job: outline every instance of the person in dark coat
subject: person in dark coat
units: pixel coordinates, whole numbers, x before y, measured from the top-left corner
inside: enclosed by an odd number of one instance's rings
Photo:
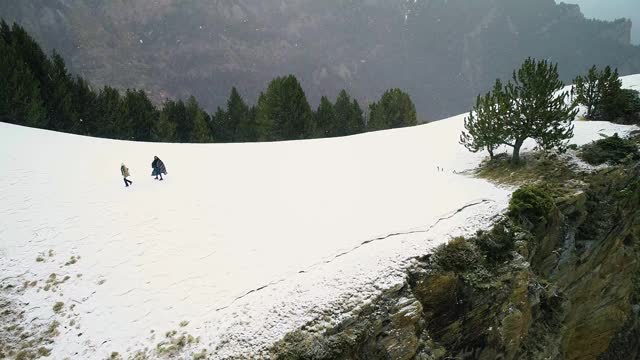
[[[123,162],[121,165],[121,173],[123,177],[126,187],[130,187],[128,186],[133,183],[131,180],[127,179],[130,175],[129,170],[125,165]]]
[[[167,175],[166,167],[165,166],[163,162],[156,156],[154,156],[154,160],[151,165],[153,169],[152,176],[156,176],[155,177],[156,180],[160,180],[162,181],[163,179],[162,174]]]

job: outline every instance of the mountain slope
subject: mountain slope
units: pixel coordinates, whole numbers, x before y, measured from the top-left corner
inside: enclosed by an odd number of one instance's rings
[[[193,94],[210,110],[224,103],[233,85],[253,103],[274,77],[292,73],[299,77],[313,104],[317,104],[321,95],[335,96],[342,87],[365,103],[375,100],[388,88],[399,87],[411,94],[423,118],[435,119],[463,112],[478,93],[489,87],[497,77],[505,77],[529,55],[559,62],[564,80],[569,80],[594,64],[618,67],[623,75],[640,72],[640,47],[629,45],[631,23],[626,21],[604,22],[586,20],[577,7],[555,4],[554,0],[481,0],[470,3],[466,0],[423,0],[419,1],[341,0],[319,1],[303,0],[263,1],[253,0],[217,1],[141,0],[134,1],[55,0],[0,1],[0,13],[6,20],[19,22],[48,49],[58,48],[74,69],[95,84],[142,88],[149,91],[156,100]]]
[[[333,324],[380,292],[403,282],[403,270],[415,257],[458,234],[468,233],[489,225],[508,200],[509,190],[461,173],[478,165],[484,154],[470,154],[457,143],[463,115],[428,125],[336,139],[259,144],[202,145],[137,143],[90,138],[0,124],[0,165],[5,175],[0,180],[0,286],[6,327],[0,334],[0,344],[15,345],[6,329],[19,326],[32,333],[44,334],[54,358],[103,359],[113,352],[131,355],[140,350],[154,358],[167,353],[193,354],[204,348],[215,353],[214,359],[233,355],[254,356],[288,332],[315,318]],[[595,122],[577,122],[574,143],[583,144],[603,134],[627,133],[632,127]],[[153,155],[162,157],[170,173],[162,183],[149,177]],[[122,160],[131,169],[133,186],[125,189],[118,170]],[[640,76],[624,79],[627,87],[640,85]],[[11,317],[16,309],[25,311],[21,317]]]

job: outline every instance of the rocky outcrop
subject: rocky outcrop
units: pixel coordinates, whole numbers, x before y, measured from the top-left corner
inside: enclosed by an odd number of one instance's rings
[[[387,291],[376,303],[360,309],[357,316],[346,321],[338,327],[321,334],[315,334],[305,329],[289,334],[285,340],[274,347],[273,351],[277,358],[290,359],[371,359],[381,358],[404,359],[412,359],[420,348],[423,340],[417,336],[423,332],[424,325],[422,318],[423,309],[421,303],[414,297],[409,288],[405,286]]]
[[[336,328],[318,331],[316,327],[305,327],[287,336],[271,350],[275,359],[639,359],[640,352],[640,166],[627,166],[602,171],[561,187],[526,187],[515,194],[508,214],[492,230],[467,239],[456,239],[433,254],[418,260],[408,272],[405,284],[384,294]]]
[[[620,19],[613,22],[611,27],[602,33],[602,37],[610,39],[621,44],[628,45],[631,43],[631,33],[633,24],[631,20],[627,19]]]

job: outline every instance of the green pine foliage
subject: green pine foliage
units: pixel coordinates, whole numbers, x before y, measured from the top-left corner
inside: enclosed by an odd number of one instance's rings
[[[499,146],[503,144],[506,137],[504,124],[502,116],[506,112],[509,105],[504,96],[500,96],[503,92],[503,86],[501,80],[496,80],[493,91],[489,92],[483,96],[478,96],[473,110],[464,121],[464,125],[465,129],[460,136],[460,143],[470,151],[475,153],[482,150],[487,150],[492,160],[494,157],[494,152]]]
[[[292,75],[283,77],[279,77],[273,80],[269,85],[266,92],[261,96],[258,102],[257,116],[258,130],[259,128],[258,139],[265,141],[275,141],[305,139],[311,138],[315,131],[314,118],[311,109],[304,92],[297,79]]]
[[[507,117],[507,134],[512,135],[512,142],[506,145],[513,147],[513,161],[518,163],[520,149],[526,138],[532,138],[545,150],[556,148],[564,149],[566,141],[573,137],[573,127],[572,123],[577,113],[574,106],[566,103],[570,93],[562,90],[565,84],[560,80],[557,65],[544,60],[539,62],[529,57],[519,70],[513,74],[513,81],[506,86],[506,95],[511,104],[512,110]]]
[[[220,107],[217,107],[216,112],[212,115],[210,120],[209,127],[213,137],[214,142],[222,143],[227,142],[228,137],[224,127],[226,120],[227,113]]]
[[[547,151],[554,148],[564,149],[566,142],[574,135],[572,122],[577,113],[575,106],[567,103],[569,92],[563,91],[564,85],[559,76],[556,64],[552,64],[545,60],[540,61],[530,58],[524,62],[521,68],[513,73],[512,79],[504,87],[499,80],[495,83],[494,89],[483,97],[479,97],[470,115],[465,121],[465,128],[459,141],[471,151],[478,151],[483,148],[489,150],[490,156],[498,145],[510,146],[513,150],[512,163],[520,162],[520,150],[526,139],[534,139],[543,150]]]
[[[548,187],[537,185],[527,185],[514,192],[510,201],[508,214],[515,222],[534,227],[539,224],[546,223],[546,219],[552,212],[555,206],[551,191]]]
[[[447,243],[440,246],[435,250],[434,255],[435,265],[444,271],[450,271],[456,273],[462,273],[471,268],[478,266],[482,263],[481,254],[476,246],[462,237],[457,237]]]
[[[219,107],[214,114],[208,114],[193,96],[184,100],[167,100],[158,109],[144,90],[128,89],[122,92],[109,86],[94,90],[84,78],[72,76],[61,56],[55,51],[48,57],[35,40],[21,27],[0,21],[0,121],[22,125],[90,136],[137,141],[176,142],[242,142],[290,140],[351,135],[366,132],[365,116],[358,102],[343,89],[334,104],[324,96],[316,113],[312,111],[298,79],[292,75],[276,78],[260,96],[255,106],[249,106],[234,86],[224,109]],[[408,95],[395,88],[387,92],[375,108],[381,111],[375,115],[380,121],[376,129],[415,125],[415,108]]]
[[[122,97],[119,92],[115,89],[107,86],[100,90],[96,102],[96,110],[97,118],[87,120],[90,122],[87,126],[92,131],[92,135],[107,138],[122,139],[121,132],[118,127],[122,122],[123,114]]]
[[[182,100],[175,101],[171,100],[165,102],[162,112],[166,121],[169,121],[175,124],[175,141],[183,143],[184,142],[188,142],[192,129],[191,124],[187,121],[186,106]]]
[[[587,110],[585,117],[591,120],[599,120],[627,124],[636,124],[640,122],[640,98],[637,91],[628,89],[622,89],[622,82],[619,77],[618,70],[607,66],[601,71],[594,65],[585,76],[579,76],[574,80],[575,98],[576,103],[585,106]]]
[[[263,91],[258,98],[256,109],[256,131],[255,129],[257,141],[262,142],[271,140],[271,135],[272,121],[269,115],[269,107],[266,94]]]
[[[229,142],[248,142],[255,141],[256,136],[255,131],[255,118],[250,116],[249,106],[248,106],[240,95],[235,87],[233,87],[229,98],[227,102],[227,110],[225,120],[225,125],[223,125],[223,131],[225,131],[226,141]]]
[[[245,119],[247,115],[248,109],[235,87],[233,87],[228,100],[227,101],[227,109],[224,116],[220,117],[220,137],[222,142],[233,142],[236,137],[239,123]]]
[[[336,100],[334,107],[334,111],[335,115],[333,124],[330,128],[330,132],[329,136],[333,137],[336,136],[344,136],[349,135],[348,130],[348,123],[349,125],[352,110],[351,103],[351,98],[343,88],[340,92]]]
[[[327,97],[323,96],[320,101],[319,107],[318,108],[314,115],[315,119],[316,126],[316,130],[315,137],[320,138],[330,137],[333,136],[332,132],[334,128],[334,124],[336,123],[336,117],[334,109],[334,106],[331,102]]]
[[[636,124],[640,123],[640,98],[637,91],[630,89],[623,89],[619,88],[614,90],[606,92],[597,108],[597,110],[595,118],[599,120],[608,121],[625,124]]]
[[[73,88],[74,84],[63,60],[60,55],[55,52],[53,52],[51,66],[48,75],[50,82],[48,97],[51,100],[47,102],[49,118],[49,125],[53,130],[65,132],[75,133],[79,124],[79,117],[77,113],[77,109],[73,96]]]
[[[356,99],[352,99],[345,89],[339,93],[335,106],[335,120],[333,128],[335,133],[331,136],[345,136],[357,134],[365,132],[366,126],[362,109]]]
[[[347,131],[348,135],[352,135],[362,133],[366,131],[366,124],[365,120],[364,113],[357,100],[354,98],[351,104],[351,111],[348,124],[347,125]],[[412,125],[416,125],[416,123]]]
[[[195,97],[191,96],[188,100],[185,107],[185,124],[189,124],[184,128],[189,130],[186,136],[189,140],[183,142],[206,143],[211,141],[211,134],[209,126],[210,119],[208,114],[201,108]]]
[[[77,133],[84,135],[92,135],[94,133],[90,127],[92,123],[91,119],[95,119],[99,115],[97,112],[97,93],[93,91],[87,81],[80,77],[75,78],[75,85],[73,88],[73,97],[75,102],[75,106],[78,110],[79,121],[77,129]]]
[[[640,152],[635,142],[631,140],[622,138],[617,133],[612,136],[604,138],[584,146],[579,155],[583,160],[592,165],[599,165],[607,163],[613,165],[619,164],[627,160],[636,161],[640,159]]]
[[[330,137],[347,136],[362,133],[366,131],[366,125],[362,109],[356,99],[352,99],[345,89],[340,92],[334,105],[326,97],[322,97],[317,111],[315,115],[316,137]]]
[[[127,129],[128,133],[129,139],[137,141],[147,141],[152,138],[153,129],[154,123],[158,117],[157,110],[147,96],[142,90],[127,90],[122,101],[123,111],[123,119],[128,120],[123,122],[120,129]]]
[[[595,106],[599,103],[602,96],[600,89],[598,87],[602,76],[598,71],[595,65],[589,69],[587,75],[583,76],[579,76],[575,78],[574,83],[575,99],[578,104],[583,104],[586,108],[586,118],[590,119],[593,118]]]
[[[603,120],[610,118],[615,118],[619,116],[617,109],[620,104],[620,97],[622,90],[622,82],[619,78],[618,69],[612,70],[608,65],[603,71],[598,73],[596,91],[598,95],[597,100],[594,104],[594,108],[592,116],[594,119]]]
[[[640,124],[640,94],[637,90],[631,89],[623,89],[621,93],[619,98],[622,99],[622,103],[619,108],[622,113],[623,117],[623,123],[628,124]]]
[[[411,126],[417,125],[417,118],[415,106],[409,95],[398,89],[391,89],[384,93],[379,102],[370,104],[370,117],[368,125],[368,130],[373,131]]]

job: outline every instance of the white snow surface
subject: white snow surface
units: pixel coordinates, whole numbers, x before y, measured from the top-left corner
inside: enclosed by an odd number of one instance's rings
[[[490,226],[493,218],[505,209],[511,190],[459,173],[477,167],[486,154],[471,154],[458,144],[464,114],[427,125],[333,139],[257,144],[160,144],[105,140],[0,124],[0,287],[39,279],[38,286],[8,295],[28,304],[25,309],[28,322],[45,324],[56,318],[62,325],[52,347],[52,359],[103,359],[115,351],[126,356],[145,348],[153,349],[169,330],[185,331],[201,340],[199,344],[181,355],[206,347],[214,359],[231,357],[252,358],[266,357],[265,349],[287,333],[314,319],[333,325],[385,289],[403,285],[404,271],[415,256],[424,255],[450,238]],[[597,122],[576,121],[573,143],[584,144],[599,138],[599,134],[628,133],[633,127]],[[169,174],[162,183],[150,177],[150,164],[155,154],[165,162]],[[71,277],[54,291],[42,289],[50,273]],[[118,167],[124,161],[132,173],[133,186],[125,188]],[[625,78],[625,87],[640,85],[640,76]],[[55,314],[51,307],[59,300],[66,305],[63,312]],[[66,264],[72,256],[80,257],[75,264]],[[178,323],[189,321],[183,329]]]

